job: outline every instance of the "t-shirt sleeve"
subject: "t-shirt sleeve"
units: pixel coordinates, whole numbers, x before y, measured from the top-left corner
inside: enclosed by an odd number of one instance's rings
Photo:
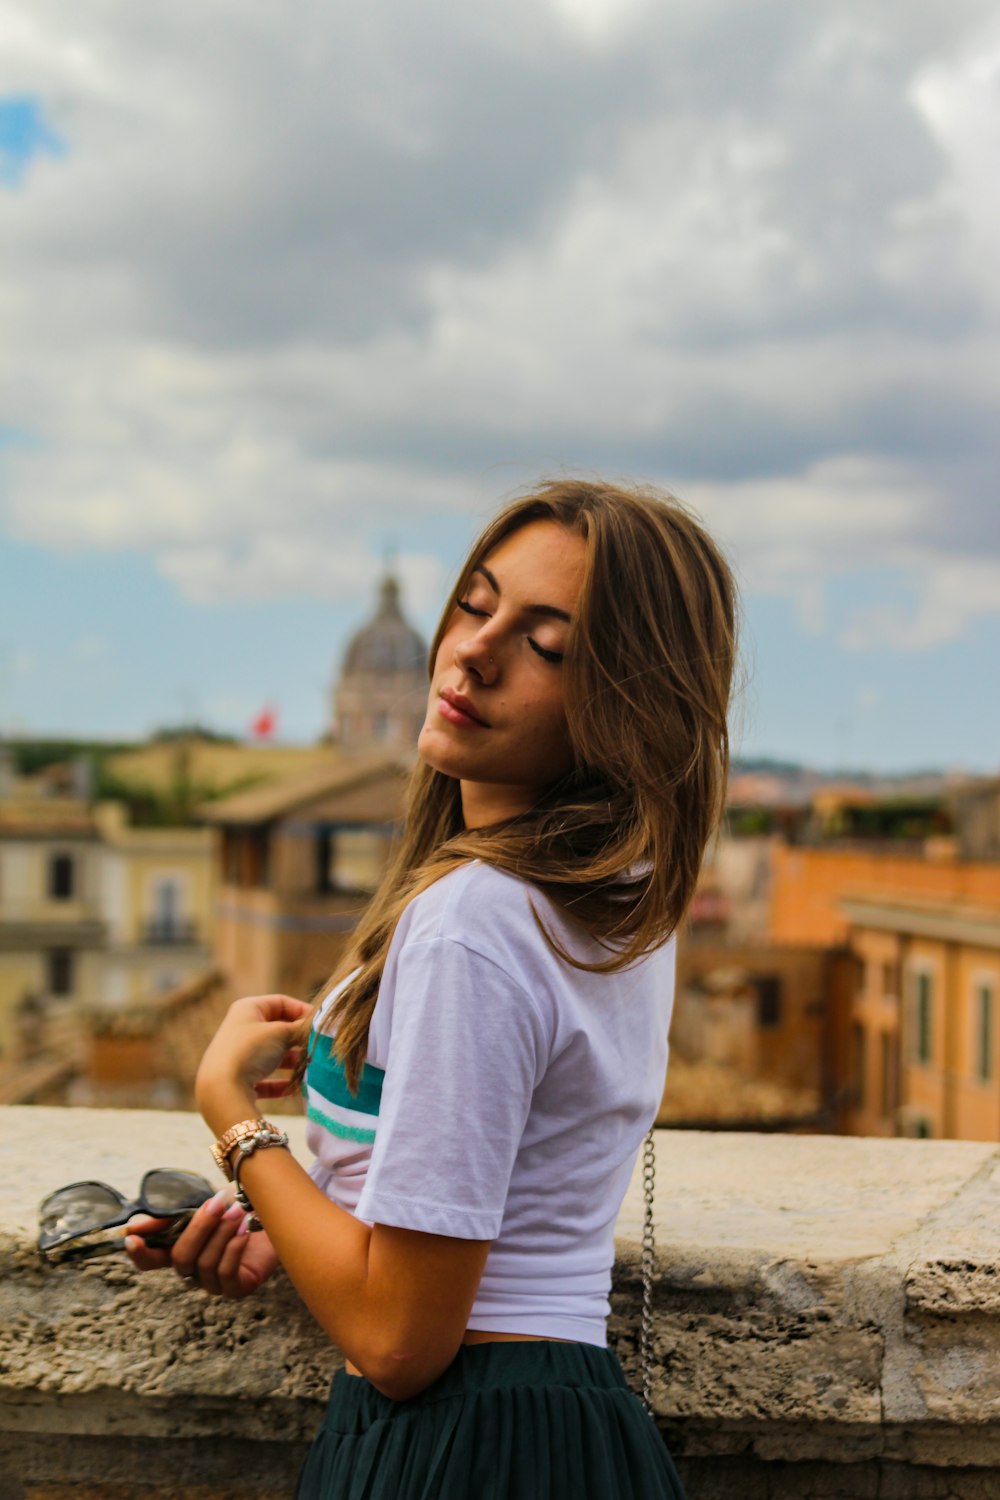
[[[356,1211],[361,1220],[467,1239],[492,1240],[499,1233],[510,1179],[536,1084],[544,1072],[547,1059],[546,1030],[531,995],[496,963],[452,938],[438,938],[404,945],[395,968],[391,1026],[376,1137],[366,1179]]]

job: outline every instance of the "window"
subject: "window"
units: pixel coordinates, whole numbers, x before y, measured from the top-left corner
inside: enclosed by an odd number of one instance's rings
[[[977,1079],[982,1082],[990,1082],[994,1075],[995,997],[993,985],[989,982],[982,982],[977,985],[974,1011],[975,1025],[975,1071]]]
[[[74,864],[73,857],[68,854],[61,854],[51,857],[49,864],[49,896],[54,899],[67,899],[72,898],[74,891]]]
[[[180,881],[173,877],[159,878],[153,887],[152,914],[148,924],[148,938],[151,942],[168,943],[180,941],[187,935],[191,924],[183,922],[180,915],[182,894]]]
[[[915,1121],[913,1133],[916,1138],[921,1139],[932,1139],[932,1131],[931,1122],[925,1117],[921,1116]]]
[[[316,893],[325,894],[334,889],[333,870],[333,836],[329,828],[323,828],[317,833],[315,847],[316,871]]]
[[[929,1064],[932,1060],[933,1041],[932,1032],[932,975],[926,971],[918,971],[914,977],[915,1004],[914,1022],[915,1026],[914,1043],[914,1057],[919,1064]]]
[[[227,836],[232,839],[232,849],[226,854],[226,877],[234,884],[241,888],[266,888],[270,882],[270,840],[268,830],[262,827],[235,830]]]
[[[377,826],[353,825],[339,825],[332,833],[329,858],[329,889],[351,892],[370,892],[376,890],[388,853],[388,840],[385,830]]]
[[[63,948],[56,948],[48,951],[47,957],[48,981],[48,992],[55,997],[65,997],[73,994],[73,982],[74,956],[72,950]]]
[[[168,928],[174,927],[179,919],[181,899],[180,882],[173,878],[164,878],[158,880],[154,888],[154,907],[153,918],[156,923]]]
[[[866,1097],[866,1034],[864,1026],[859,1022],[855,1022],[852,1027],[853,1084],[854,1106],[859,1109],[865,1107]]]
[[[761,975],[754,977],[753,982],[757,996],[758,1025],[763,1028],[774,1028],[781,1024],[781,1015],[782,986],[780,975]]]
[[[881,1111],[883,1118],[890,1118],[894,1116],[897,1107],[898,1095],[898,1053],[895,1036],[889,1032],[882,1032],[880,1038]]]
[[[888,997],[897,997],[899,993],[899,965],[894,962],[883,962],[882,967],[882,994]]]

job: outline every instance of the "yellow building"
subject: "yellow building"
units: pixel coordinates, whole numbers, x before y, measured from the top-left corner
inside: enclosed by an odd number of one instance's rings
[[[939,902],[885,899],[846,900],[842,912],[851,925],[851,944],[859,960],[859,980],[850,1015],[851,1107],[847,1128],[856,1134],[898,1134],[989,1141],[1000,1141],[1000,1031],[996,1019],[1000,994],[1000,910]]]
[[[119,1008],[153,993],[166,991],[204,971],[210,964],[214,899],[210,831],[190,828],[131,828],[120,804],[89,805],[82,800],[11,795],[0,802],[0,1060],[31,1052],[43,1031],[69,1027],[83,1009]]]
[[[0,1058],[7,1059],[18,1051],[22,1035],[29,1048],[49,1008],[82,996],[92,998],[98,993],[100,958],[105,929],[99,913],[98,833],[92,813],[83,803],[68,798],[34,799],[14,797],[0,801]]]
[[[101,837],[99,846],[100,912],[106,927],[106,943],[101,951],[100,1002],[107,1007],[119,1008],[133,999],[171,990],[204,972],[211,962],[215,892],[211,831],[203,828],[138,828],[129,826],[121,803],[100,804],[94,812]]]

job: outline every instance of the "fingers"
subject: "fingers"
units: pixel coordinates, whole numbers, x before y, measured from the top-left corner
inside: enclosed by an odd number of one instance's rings
[[[223,1249],[216,1272],[222,1297],[240,1299],[246,1296],[254,1287],[254,1282],[247,1282],[246,1278],[240,1275],[245,1252],[251,1243],[251,1237],[245,1226],[247,1221],[244,1217]]]
[[[124,1242],[126,1252],[135,1267],[141,1271],[161,1270],[169,1267],[171,1263],[170,1251],[148,1247],[141,1236],[166,1227],[170,1221],[145,1217],[137,1217],[129,1222],[127,1235]]]
[[[222,1190],[201,1207],[173,1248],[171,1262],[176,1273],[184,1280],[213,1295],[225,1295],[220,1274],[220,1264],[227,1248],[238,1232],[246,1216],[241,1206],[233,1201],[234,1188],[230,1187]],[[238,1264],[240,1252],[235,1252],[225,1270],[226,1282],[231,1280],[230,1263],[234,1260]]]
[[[216,1296],[233,1295],[232,1280],[241,1259],[243,1244],[231,1249],[237,1239],[245,1243],[248,1235],[239,1233],[247,1216],[239,1204],[233,1203],[226,1211],[216,1230],[204,1247],[195,1264],[194,1279],[203,1291]],[[232,1249],[224,1268],[223,1261]]]
[[[220,1223],[234,1201],[235,1188],[230,1184],[220,1190],[211,1198],[201,1205],[172,1248],[171,1259],[175,1271],[183,1278],[192,1278],[198,1260],[211,1240]]]
[[[125,1250],[135,1267],[142,1271],[172,1269],[188,1285],[212,1295],[234,1298],[243,1298],[253,1288],[239,1275],[244,1253],[251,1239],[244,1227],[247,1217],[242,1207],[233,1200],[234,1188],[230,1185],[203,1204],[170,1250],[153,1248],[145,1243],[143,1236],[168,1225],[169,1220],[138,1217],[129,1222]]]
[[[280,1078],[270,1077],[261,1080],[254,1085],[255,1089],[265,1097],[280,1097],[294,1089],[295,1085],[291,1077]],[[286,1072],[290,1074],[297,1068],[306,1050],[301,1046],[293,1046],[288,1048],[272,1069],[273,1073]]]
[[[312,1004],[284,995],[264,995],[244,998],[235,1002],[234,1006],[252,1008],[259,1018],[270,1021],[296,1023],[313,1014],[315,1008]]]

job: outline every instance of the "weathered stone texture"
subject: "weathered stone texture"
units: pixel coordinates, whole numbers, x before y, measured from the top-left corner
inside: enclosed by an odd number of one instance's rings
[[[992,1144],[663,1133],[658,1137],[654,1408],[694,1500],[868,1500],[983,1500],[1000,1492],[1000,1158]],[[191,1115],[42,1110],[3,1110],[0,1133],[0,1471],[0,1500],[86,1500],[160,1497],[268,1500],[287,1494],[339,1358],[280,1275],[255,1297],[235,1306],[186,1290],[171,1274],[140,1277],[122,1257],[62,1268],[42,1265],[32,1249],[35,1205],[45,1192],[75,1178],[98,1177],[131,1192],[150,1164],[188,1166],[212,1176],[203,1124]],[[638,1172],[622,1211],[609,1337],[637,1389],[641,1183]],[[168,1489],[149,1483],[159,1464],[169,1464]],[[244,1477],[232,1491],[233,1463]]]

